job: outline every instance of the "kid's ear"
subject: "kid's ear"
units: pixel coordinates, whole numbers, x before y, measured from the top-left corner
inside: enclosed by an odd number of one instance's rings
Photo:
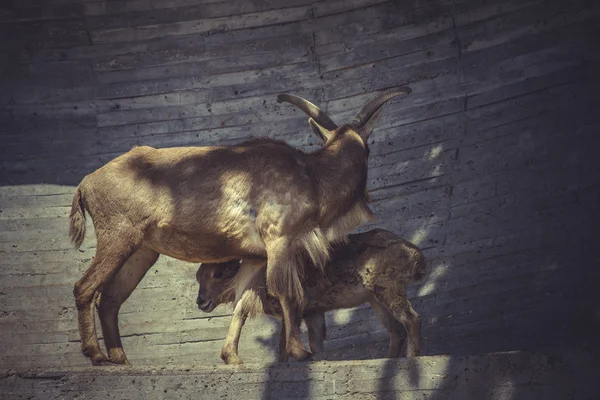
[[[311,128],[317,137],[319,137],[324,143],[328,141],[331,137],[333,135],[333,131],[330,131],[318,124],[314,119],[310,118],[309,117],[308,123]]]

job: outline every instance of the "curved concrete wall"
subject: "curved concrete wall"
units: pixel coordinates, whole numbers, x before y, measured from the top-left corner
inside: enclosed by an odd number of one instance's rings
[[[594,250],[598,212],[589,211],[598,204],[597,157],[598,111],[598,48],[596,42],[600,7],[587,1],[378,0],[328,1],[155,1],[29,0],[7,3],[0,12],[2,43],[0,101],[0,367],[88,365],[79,348],[72,288],[94,254],[94,237],[89,233],[81,252],[72,250],[67,238],[67,218],[74,188],[84,175],[135,145],[169,146],[235,143],[251,136],[273,136],[308,151],[318,148],[301,112],[274,99],[283,90],[307,97],[327,110],[337,122],[347,121],[378,89],[408,82],[414,93],[386,105],[371,145],[369,184],[378,227],[391,229],[424,248],[432,272],[423,284],[411,288],[410,295],[423,318],[424,354],[459,354],[588,344],[598,321],[586,300],[599,259]],[[219,352],[230,318],[226,307],[207,315],[195,309],[195,266],[162,257],[122,309],[120,321],[127,354],[134,364],[219,363]],[[386,334],[368,307],[330,314],[327,347],[330,359],[379,357],[385,353]],[[245,361],[271,361],[274,353],[278,324],[263,318],[249,323],[240,347]]]

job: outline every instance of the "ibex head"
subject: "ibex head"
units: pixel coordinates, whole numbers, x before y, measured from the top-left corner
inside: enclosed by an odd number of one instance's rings
[[[360,111],[350,123],[339,127],[333,122],[329,116],[312,103],[298,96],[286,93],[278,95],[277,100],[280,103],[286,101],[296,106],[310,116],[308,121],[311,128],[316,135],[324,142],[325,146],[331,144],[345,136],[352,136],[359,137],[365,146],[369,137],[370,136],[377,121],[380,108],[388,101],[394,97],[404,94],[408,94],[412,91],[409,87],[403,86],[387,89],[362,107]]]
[[[210,313],[219,305],[227,300],[232,301],[235,296],[235,292],[229,293],[230,285],[233,278],[240,268],[240,260],[234,260],[222,263],[202,263],[196,273],[196,279],[199,285],[198,297],[196,301],[199,309],[204,312]],[[232,299],[223,299],[229,295]]]

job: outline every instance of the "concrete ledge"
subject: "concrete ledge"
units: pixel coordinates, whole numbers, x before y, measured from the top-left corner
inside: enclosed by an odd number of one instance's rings
[[[129,367],[94,367],[35,370],[6,370],[0,373],[0,391],[2,399],[173,399],[296,399],[300,398],[323,399],[511,399],[596,399],[600,383],[600,364],[591,354],[573,353],[552,354],[546,353],[508,352],[469,356],[431,356],[412,359],[349,361],[230,366],[219,365],[162,367],[137,366]]]

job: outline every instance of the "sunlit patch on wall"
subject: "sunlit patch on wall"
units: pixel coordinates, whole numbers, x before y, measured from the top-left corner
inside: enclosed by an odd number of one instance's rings
[[[429,160],[433,160],[437,158],[441,153],[443,149],[443,145],[442,144],[438,144],[429,151],[427,155],[427,159]]]
[[[343,311],[339,311],[335,312],[334,317],[334,323],[339,326],[343,326],[347,324],[351,321],[353,313],[349,311],[345,310]]]
[[[426,222],[420,227],[415,230],[408,240],[414,244],[419,246],[426,240],[431,229],[431,226],[436,223],[440,219],[434,215],[427,218]]]
[[[433,267],[432,266],[427,278],[427,282],[419,289],[418,296],[425,296],[433,293],[437,286],[437,282],[447,273],[449,265],[445,263],[440,263]]]

